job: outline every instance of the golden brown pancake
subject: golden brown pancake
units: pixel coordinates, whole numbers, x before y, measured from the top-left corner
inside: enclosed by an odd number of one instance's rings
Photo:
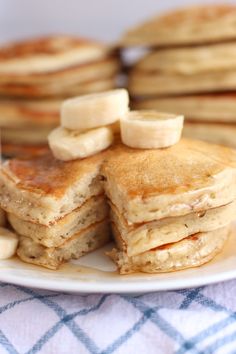
[[[127,31],[123,36],[120,42],[120,46],[154,46],[158,47],[196,45],[206,43],[211,43],[235,40],[236,38],[236,7],[232,4],[227,4],[221,5],[213,4],[211,5],[202,5],[182,8],[162,15],[158,15],[151,19]]]
[[[17,144],[3,143],[5,144],[1,144],[1,151],[4,157],[14,157],[29,158],[44,155],[49,152],[49,148],[48,145],[31,145]]]
[[[206,232],[218,229],[228,225],[235,220],[236,208],[236,203],[235,201],[226,205],[193,213],[176,217],[170,217],[159,220],[155,220],[145,223],[133,224],[129,224],[125,218],[111,202],[109,203],[111,207],[111,221],[119,233],[123,248],[128,256],[134,256],[142,253],[154,248],[167,244],[177,242],[191,235],[201,232]]]
[[[62,99],[42,100],[34,100],[12,99],[0,99],[0,128],[31,128],[56,127],[59,123],[59,113],[61,104],[63,100]]]
[[[47,76],[47,80],[43,80],[42,82],[36,82],[18,83],[14,81],[7,83],[0,83],[0,94],[4,96],[29,97],[54,97],[54,95],[66,97],[73,95],[78,95],[108,89],[106,88],[114,87],[115,83],[115,77],[119,70],[119,65],[117,60],[112,58],[113,59],[107,59],[100,62],[89,64],[75,68],[69,72],[58,73],[53,77]],[[59,81],[61,85],[57,85]]]
[[[207,93],[200,95],[189,95],[173,97],[157,97],[142,99],[138,101],[133,100],[133,107],[136,109],[154,109],[160,111],[167,111],[171,113],[182,114],[185,116],[185,122],[189,120],[193,120],[198,122],[213,123],[219,122],[230,123],[236,123],[236,93],[227,93],[211,94]]]
[[[61,264],[72,259],[77,259],[84,255],[97,249],[109,242],[110,236],[110,231],[108,223],[106,219],[88,227],[73,235],[70,239],[66,240],[63,244],[58,247],[52,247],[48,248],[43,246],[29,238],[24,236],[20,237],[20,243],[17,252],[18,255],[24,262],[31,263],[45,267],[51,269],[58,269]]]
[[[88,200],[81,206],[65,216],[61,218],[54,224],[49,226],[33,223],[22,219],[13,214],[8,213],[8,220],[15,231],[20,235],[30,237],[34,241],[43,245],[46,247],[58,247],[75,234],[95,223],[103,220],[108,217],[108,205],[104,195],[98,195],[100,196],[93,197]]]
[[[104,184],[106,193],[112,202],[129,223],[137,223],[157,220],[166,217],[182,215],[226,204],[234,200],[236,196],[236,151],[226,148],[194,140],[182,139],[178,144],[166,149],[148,150],[132,149],[125,146],[118,146],[112,155],[103,163],[102,172],[105,179]]]
[[[206,122],[207,123],[195,121],[187,121],[184,126],[183,135],[186,137],[206,141],[236,148],[236,124],[230,124]]]
[[[0,50],[0,71],[1,81],[17,81],[24,82],[33,77],[36,79],[42,77],[47,78],[48,75],[53,75],[57,72],[63,72],[69,68],[72,67],[85,64],[106,58],[113,50],[98,42],[82,38],[70,36],[58,36],[50,36],[25,40],[4,46]]]
[[[80,206],[88,199],[93,196],[101,194],[102,188],[98,178],[100,166],[106,156],[106,152],[85,159],[67,162],[63,162],[55,159],[51,153],[37,157],[25,159],[13,159],[4,163],[0,171],[0,202],[4,210],[14,214],[23,219],[45,225],[50,225],[60,218],[64,216]]]
[[[228,238],[230,230],[229,226],[228,226],[209,232],[204,232],[192,235],[178,242],[169,244],[155,248],[141,254],[130,257],[127,256],[126,252],[114,249],[108,254],[116,263],[121,274],[127,274],[137,272],[154,273],[169,272],[199,266],[213,259],[223,248]],[[114,235],[119,246],[119,233],[118,232]]]
[[[229,70],[235,70],[236,66],[236,42],[232,43],[227,43],[204,46],[191,47],[185,48],[174,48],[170,49],[154,50],[147,54],[135,64],[135,69],[144,72],[155,72],[158,74],[172,74],[191,75],[203,73],[214,73],[219,71],[222,72]]]

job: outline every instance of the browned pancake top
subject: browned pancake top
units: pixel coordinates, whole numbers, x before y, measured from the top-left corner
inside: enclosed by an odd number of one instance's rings
[[[195,22],[201,26],[201,22],[212,21],[216,21],[228,15],[232,14],[232,12],[236,13],[236,6],[228,4],[222,5],[217,5],[213,5],[199,6],[194,6],[188,7],[174,11],[175,12],[168,13],[158,18],[158,24],[168,26],[174,26],[184,22]],[[157,20],[153,20],[154,24]]]
[[[87,39],[68,36],[53,36],[31,39],[19,42],[14,43],[10,45],[3,46],[0,50],[0,61],[2,61],[17,58],[26,58],[34,56],[43,55],[49,55],[51,56],[59,54],[75,48],[87,46],[96,46],[101,47],[102,45],[94,41],[91,41]]]
[[[169,148],[163,149],[150,150],[132,149],[121,145],[117,147],[111,157],[104,163],[103,172],[110,182],[116,184],[117,190],[126,194],[131,198],[138,196],[142,198],[149,197],[155,195],[180,193],[202,188],[213,184],[215,175],[230,167],[236,168],[236,151],[231,149],[202,142],[195,140],[182,139],[179,143]]]
[[[66,162],[60,161],[54,158],[50,152],[46,154],[38,157],[26,159],[13,159],[8,162],[5,168],[6,172],[10,172],[12,176],[18,178],[17,187],[21,189],[29,190],[35,193],[44,194],[49,194],[54,196],[60,198],[71,185],[82,178],[86,178],[86,175],[97,171],[104,158],[105,153],[98,154],[89,158],[80,160]]]

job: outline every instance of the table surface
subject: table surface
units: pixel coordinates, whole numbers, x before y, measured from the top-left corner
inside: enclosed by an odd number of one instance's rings
[[[0,353],[41,353],[46,354],[77,353],[81,354],[86,353],[152,354],[185,353],[205,354],[210,353],[219,354],[236,353],[236,280],[194,289],[147,294],[137,296],[115,295],[75,295],[39,290],[34,290],[4,283],[0,283]]]

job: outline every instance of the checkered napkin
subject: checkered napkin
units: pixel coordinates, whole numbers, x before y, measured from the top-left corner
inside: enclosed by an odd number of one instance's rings
[[[109,354],[113,353],[126,354],[160,354],[177,353],[206,354],[210,353],[219,354],[236,353],[236,280],[215,285],[189,290],[155,293],[138,296],[118,295],[92,295],[84,296],[49,292],[0,283],[0,353],[38,353],[49,354],[100,353]]]

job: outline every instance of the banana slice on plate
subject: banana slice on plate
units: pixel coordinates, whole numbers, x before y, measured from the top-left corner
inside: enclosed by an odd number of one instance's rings
[[[129,98],[127,90],[123,89],[114,90],[96,94],[92,94],[78,97],[64,101],[61,108],[61,125],[65,128],[73,130],[81,130],[81,131],[102,126],[109,125],[117,121],[127,113],[129,109]]]
[[[154,111],[131,111],[122,118],[120,122],[121,136],[123,143],[130,147],[137,148],[145,149],[149,149],[164,148],[176,144],[180,140],[183,127],[184,117],[180,115],[177,115],[165,113],[161,113]]]
[[[55,157],[63,161],[67,161],[76,159],[83,158],[93,155],[107,148],[112,144],[113,140],[113,134],[112,129],[107,127],[103,127],[84,132],[76,131],[71,131],[62,127],[58,127],[52,131],[49,135],[48,139],[49,145]]]
[[[15,253],[17,248],[18,242],[18,236],[14,233],[10,231],[7,229],[0,227],[0,258],[1,260],[11,258]]]

